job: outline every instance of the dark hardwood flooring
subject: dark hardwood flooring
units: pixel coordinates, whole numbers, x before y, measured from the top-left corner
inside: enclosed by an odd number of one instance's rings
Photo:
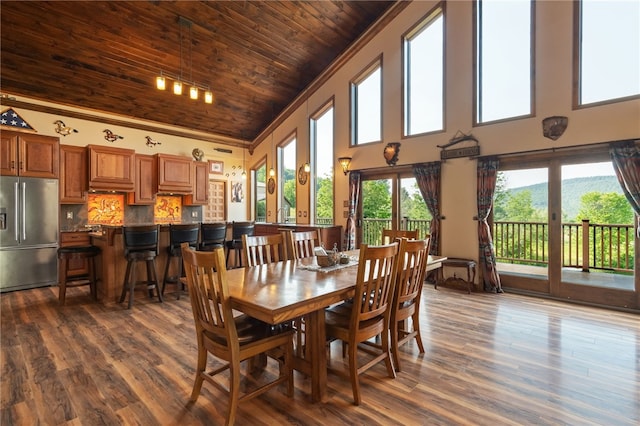
[[[354,407],[348,380],[330,373],[328,395],[322,404],[309,403],[309,380],[297,372],[295,398],[287,398],[283,388],[274,389],[258,398],[240,405],[236,425],[330,425],[334,424],[381,425],[634,425],[640,424],[640,315],[507,294],[466,293],[453,289],[425,286],[421,320],[426,353],[420,356],[413,342],[402,348],[402,371],[395,380],[386,377],[383,362],[361,376],[363,405]],[[193,320],[188,296],[177,300],[169,293],[162,305],[139,294],[131,311],[120,305],[103,306],[89,301],[87,288],[68,289],[66,307],[58,306],[56,287],[1,294],[0,425],[214,425],[223,423],[227,400],[221,392],[205,383],[200,399],[193,405],[187,404],[192,386],[196,354]],[[342,363],[340,344],[331,345],[331,359]],[[265,374],[272,374],[278,368],[270,363]]]

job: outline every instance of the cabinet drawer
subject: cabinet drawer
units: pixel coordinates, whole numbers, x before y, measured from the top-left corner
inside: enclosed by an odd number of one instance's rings
[[[64,232],[60,234],[60,247],[78,246],[85,245],[90,245],[90,237],[88,232]]]

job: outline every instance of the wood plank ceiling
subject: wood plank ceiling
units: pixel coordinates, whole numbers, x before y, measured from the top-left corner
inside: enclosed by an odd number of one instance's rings
[[[1,15],[1,89],[3,94],[20,95],[65,105],[86,108],[208,133],[242,144],[253,140],[336,58],[396,2],[392,1],[58,1],[52,2],[2,2]],[[155,89],[155,78],[161,70],[210,87],[216,97],[213,105],[190,99],[187,93],[178,96]],[[191,26],[179,25],[181,17],[191,22]]]

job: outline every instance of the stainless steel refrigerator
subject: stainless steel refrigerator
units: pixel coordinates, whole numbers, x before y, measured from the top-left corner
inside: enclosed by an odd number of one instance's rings
[[[59,214],[58,191],[58,180],[54,179],[0,176],[0,292],[51,285],[57,283],[58,277],[57,255]]]

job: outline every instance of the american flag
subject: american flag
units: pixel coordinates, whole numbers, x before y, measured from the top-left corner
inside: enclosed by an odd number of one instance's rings
[[[21,129],[34,130],[24,119],[11,108],[8,108],[0,114],[0,126],[6,126],[12,128],[17,128]]]

